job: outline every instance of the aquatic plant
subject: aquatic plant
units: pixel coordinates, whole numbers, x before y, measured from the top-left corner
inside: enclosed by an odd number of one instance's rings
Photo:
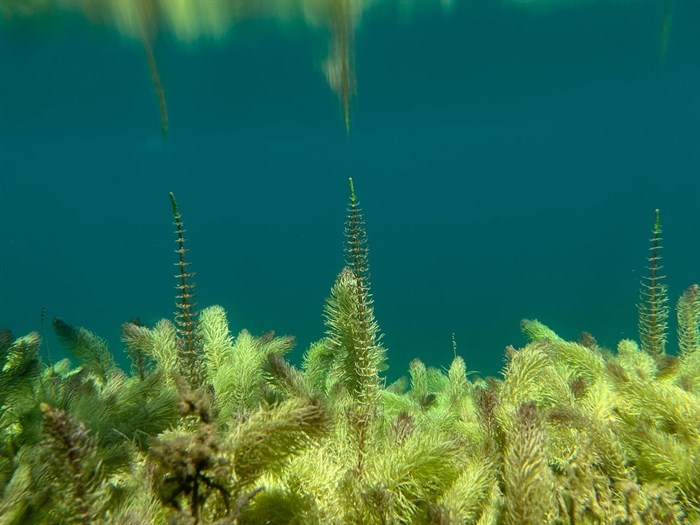
[[[350,414],[357,436],[358,461],[357,468],[361,472],[369,428],[376,416],[376,409],[380,393],[379,373],[385,358],[385,352],[380,343],[381,337],[373,309],[369,275],[367,236],[361,210],[355,194],[353,180],[349,178],[350,199],[345,226],[345,267],[336,280],[325,308],[325,318],[328,334],[326,343],[337,362],[338,381],[351,396],[353,403]]]
[[[232,336],[225,310],[214,305],[194,314],[192,275],[187,269],[181,216],[171,193],[176,228],[178,279],[175,320],[162,320],[151,328],[134,321],[122,324],[122,338],[132,362],[130,374],[119,369],[105,342],[87,330],[54,318],[52,326],[71,359],[47,365],[40,360],[38,333],[18,338],[6,330],[0,332],[0,525],[29,523],[164,524],[534,524],[691,524],[700,521],[700,294],[696,284],[686,290],[677,303],[679,357],[667,356],[626,339],[613,352],[602,349],[589,333],[576,342],[565,340],[539,320],[524,320],[520,326],[528,341],[522,348],[507,347],[504,370],[498,378],[473,378],[453,341],[453,358],[447,369],[429,367],[417,359],[410,362],[407,376],[385,387],[381,375],[386,359],[373,309],[365,225],[352,181],[345,227],[345,265],[332,287],[323,312],[328,332],[307,349],[300,369],[285,359],[294,339],[270,333],[257,337],[244,330]],[[664,303],[659,273],[660,224],[657,213],[649,265],[651,275],[643,284],[646,313]],[[642,335],[654,345],[665,332],[665,317],[647,315]]]
[[[176,299],[175,323],[177,331],[178,361],[180,366],[180,372],[191,387],[196,388],[201,387],[203,383],[203,369],[198,347],[199,343],[196,339],[197,312],[195,308],[195,287],[191,280],[195,274],[188,270],[189,263],[185,257],[186,252],[182,219],[173,192],[169,196],[173,214],[175,228],[178,260],[176,264],[178,268],[176,288],[178,292]]]
[[[84,424],[76,420],[61,409],[42,403],[40,407],[43,417],[44,442],[49,478],[52,482],[52,496],[57,502],[55,520],[61,523],[89,525],[102,521],[105,511],[104,491],[101,486],[100,471],[100,463],[96,441],[90,435]]]
[[[665,352],[668,311],[667,285],[665,283],[665,276],[660,273],[663,268],[660,264],[661,258],[661,233],[660,212],[657,208],[655,212],[655,218],[647,267],[648,273],[641,282],[640,301],[638,305],[640,341],[643,350],[655,356],[662,356]]]
[[[678,344],[681,358],[685,358],[694,353],[700,351],[700,286],[694,284],[687,288],[683,293],[679,299],[676,307],[677,317]]]

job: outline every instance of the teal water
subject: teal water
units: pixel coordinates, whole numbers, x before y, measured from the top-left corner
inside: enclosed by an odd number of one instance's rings
[[[439,367],[450,362],[452,332],[469,368],[490,375],[501,369],[504,346],[523,344],[518,324],[522,317],[538,318],[570,340],[586,329],[608,348],[622,338],[636,338],[636,304],[655,208],[662,209],[665,263],[672,304],[684,288],[700,279],[700,23],[700,2],[676,0],[666,57],[660,58],[664,1],[566,2],[550,10],[486,0],[461,0],[448,13],[434,6],[405,17],[388,8],[366,13],[356,35],[357,95],[353,102],[350,134],[346,135],[340,105],[320,72],[328,37],[322,30],[260,22],[246,24],[224,41],[187,46],[164,34],[153,43],[169,109],[170,135],[164,140],[143,48],[106,26],[91,26],[76,15],[0,22],[0,235],[0,324],[18,335],[41,328],[41,311],[94,331],[120,355],[119,324],[137,315],[147,323],[172,314],[175,258],[168,192],[175,192],[185,222],[200,305],[221,304],[228,310],[233,329],[297,335],[297,359],[310,342],[323,335],[322,306],[342,262],[342,237],[348,177],[353,176],[367,222],[376,313],[390,354],[391,374],[400,375],[414,356]]]

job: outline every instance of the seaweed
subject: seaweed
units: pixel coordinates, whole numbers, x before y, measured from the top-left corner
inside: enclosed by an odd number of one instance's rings
[[[700,351],[700,286],[693,284],[683,292],[677,303],[676,312],[677,310],[678,340],[679,351],[681,357],[685,358]]]
[[[655,212],[655,220],[653,228],[647,269],[648,273],[641,282],[640,301],[638,305],[640,342],[643,350],[656,357],[664,355],[667,336],[668,302],[667,286],[665,282],[665,276],[660,273],[663,268],[660,263],[661,259],[661,232],[660,212],[657,208]]]
[[[184,228],[180,212],[172,191],[169,195],[174,221],[177,247],[175,251],[178,257],[176,265],[178,269],[176,276],[177,282],[176,288],[178,292],[176,298],[175,324],[177,328],[178,359],[181,373],[191,387],[197,388],[203,385],[203,370],[199,348],[199,343],[196,339],[197,313],[194,300],[195,296],[195,287],[192,279],[195,274],[188,269],[189,264],[185,256],[187,250],[184,237]]]
[[[106,522],[105,495],[97,444],[83,423],[74,418],[61,409],[42,403],[40,407],[44,422],[44,447],[48,464],[49,476],[52,482],[51,490],[52,498],[56,500],[56,521],[67,524],[86,525]]]
[[[294,345],[293,337],[231,331],[225,309],[215,305],[196,312],[179,211],[171,194],[177,234],[178,280],[175,318],[147,327],[133,321],[122,325],[122,341],[131,360],[130,371],[121,371],[105,342],[88,331],[55,318],[53,326],[74,361],[41,362],[39,333],[17,338],[9,331],[0,331],[0,525],[29,523],[216,524],[560,524],[692,524],[700,519],[700,376],[698,287],[694,284],[682,294],[677,304],[679,357],[665,354],[665,287],[659,274],[660,224],[657,213],[648,276],[642,286],[642,342],[621,340],[615,352],[603,349],[589,333],[578,342],[568,341],[540,321],[522,320],[521,327],[529,341],[521,348],[507,347],[504,370],[498,378],[473,378],[453,339],[453,360],[444,368],[431,367],[416,358],[410,362],[407,376],[386,387],[381,376],[386,357],[372,303],[366,234],[352,180],[346,225],[345,265],[333,285],[323,313],[328,332],[307,349],[300,369],[285,358]]]
[[[332,356],[331,370],[333,379],[350,395],[353,401],[348,413],[357,441],[357,471],[361,472],[366,451],[369,428],[376,419],[377,406],[381,393],[379,372],[384,368],[385,350],[381,345],[381,336],[378,324],[374,316],[373,301],[371,292],[367,237],[362,213],[355,192],[352,177],[349,181],[350,198],[345,225],[345,267],[338,276],[324,308],[327,336],[325,340],[328,354]],[[323,355],[316,353],[307,356],[307,367],[316,367],[311,361],[313,355]]]

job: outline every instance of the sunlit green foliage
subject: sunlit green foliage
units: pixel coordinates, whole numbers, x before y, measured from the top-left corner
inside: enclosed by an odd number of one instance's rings
[[[284,359],[295,341],[269,333],[258,337],[243,329],[233,336],[225,310],[217,306],[203,309],[189,330],[197,356],[182,352],[183,329],[164,319],[151,328],[128,322],[122,326],[122,340],[132,361],[129,373],[119,369],[105,342],[86,330],[55,319],[53,326],[72,358],[48,365],[40,360],[41,338],[35,332],[19,338],[0,330],[0,525],[107,524],[314,524],[318,525],[453,524],[494,525],[547,524],[691,524],[700,522],[700,364],[697,285],[685,292],[677,305],[679,358],[623,340],[613,352],[600,348],[589,333],[576,342],[566,341],[539,321],[524,320],[521,326],[529,342],[521,348],[507,347],[503,372],[497,379],[471,376],[464,359],[456,352],[444,368],[431,367],[416,358],[409,364],[407,376],[385,387],[381,377],[385,359],[369,290],[366,236],[352,186],[346,266],[333,285],[324,310],[327,334],[306,351],[301,369]],[[197,362],[199,380],[183,376],[182,359]]]
[[[199,328],[209,382],[206,391],[193,391],[154,357],[174,355],[175,350],[163,351],[159,329],[129,329],[128,344],[139,346],[154,363],[141,374],[92,366],[94,352],[86,351],[75,369],[64,361],[49,367],[37,363],[38,336],[32,335],[3,344],[3,382],[12,376],[14,388],[3,389],[0,523],[311,523],[321,524],[444,523],[692,523],[700,518],[700,395],[687,384],[695,365],[687,358],[670,367],[626,340],[615,354],[561,339],[543,325],[524,321],[527,333],[548,333],[518,350],[510,348],[502,378],[495,380],[470,379],[463,359],[457,355],[446,370],[427,367],[417,359],[410,364],[408,381],[379,388],[372,425],[367,429],[362,468],[358,471],[354,391],[347,389],[339,371],[334,382],[312,382],[321,366],[299,370],[282,358],[292,342],[272,336],[230,335],[222,308],[204,309]],[[319,363],[334,363],[322,354]]]
[[[686,357],[693,353],[700,353],[700,286],[694,284],[685,290],[679,299],[676,307],[678,328],[678,343],[681,357]]]

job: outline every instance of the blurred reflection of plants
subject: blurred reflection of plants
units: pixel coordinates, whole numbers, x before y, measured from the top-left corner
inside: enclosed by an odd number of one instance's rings
[[[281,25],[303,26],[315,31],[326,31],[329,35],[329,42],[321,67],[327,82],[340,101],[345,129],[349,134],[351,119],[351,104],[357,88],[355,70],[355,37],[363,16],[375,10],[389,10],[407,18],[417,13],[438,6],[448,12],[457,5],[458,0],[3,0],[0,4],[0,19],[11,20],[21,18],[47,16],[52,14],[77,12],[93,23],[111,26],[127,38],[140,41],[143,45],[160,111],[162,135],[167,135],[169,127],[165,90],[162,84],[152,43],[160,33],[167,33],[183,44],[192,44],[203,41],[222,41],[236,32],[236,26],[249,21],[263,21]],[[493,0],[494,4],[513,4],[524,9],[536,9],[545,10],[592,2],[594,0]],[[675,0],[664,0],[663,19],[660,31],[660,54],[662,61],[668,51]],[[469,5],[471,0],[462,0],[463,5]]]
[[[90,21],[112,26],[127,38],[139,40],[143,43],[160,108],[162,134],[168,133],[168,119],[164,93],[151,43],[160,32],[172,33],[178,41],[188,44],[203,40],[221,41],[235,32],[236,25],[250,20],[261,20],[287,25],[304,25],[313,29],[329,31],[330,37],[327,54],[321,65],[328,83],[340,100],[346,132],[350,129],[350,105],[356,89],[354,56],[355,34],[364,13],[376,7],[387,6],[409,15],[417,9],[437,4],[449,9],[454,0],[232,0],[37,0],[3,0],[0,4],[0,15],[7,19],[25,16],[37,16],[63,12],[80,12]]]

